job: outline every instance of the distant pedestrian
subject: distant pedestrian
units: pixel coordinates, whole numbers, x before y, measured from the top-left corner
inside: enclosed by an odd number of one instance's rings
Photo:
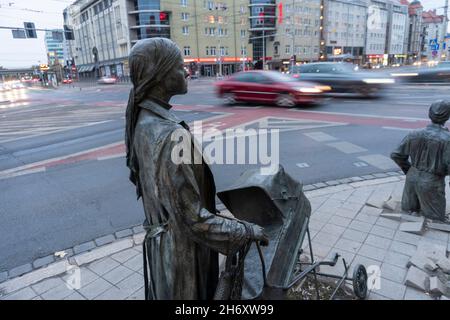
[[[423,129],[414,131],[410,133],[405,137],[396,150],[392,152],[391,157],[399,166],[406,175],[405,185],[402,200],[402,210],[409,212],[417,212],[428,218],[443,221],[448,219],[445,215],[446,204],[445,193],[445,178],[450,172],[450,132],[444,125],[450,116],[450,101],[439,100],[433,103],[429,110],[429,117],[432,123]]]

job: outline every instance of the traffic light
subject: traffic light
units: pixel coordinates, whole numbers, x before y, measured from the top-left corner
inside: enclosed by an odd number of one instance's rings
[[[167,13],[163,12],[160,12],[159,17],[160,17],[160,21],[164,21],[167,20]]]
[[[37,32],[36,34],[35,24],[31,22],[24,22],[25,33],[26,33],[27,38],[37,38]]]
[[[75,40],[74,35],[73,29],[70,28],[66,25],[64,25],[64,36],[66,40]]]
[[[26,39],[26,35],[25,30],[21,29],[15,29],[11,30],[12,32],[13,38],[16,39]]]

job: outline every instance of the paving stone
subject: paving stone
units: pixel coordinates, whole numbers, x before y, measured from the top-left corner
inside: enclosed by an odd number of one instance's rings
[[[323,188],[327,187],[327,184],[321,182],[319,183],[314,184],[315,187],[318,188]]]
[[[359,231],[363,232],[367,232],[367,233],[372,229],[373,225],[368,223],[354,220],[354,222],[353,220],[349,226],[349,228]]]
[[[108,256],[113,255],[122,251],[128,248],[132,248],[134,244],[132,239],[127,238],[125,239],[119,240],[107,245],[102,246],[74,257],[73,258],[79,266],[83,265]]]
[[[37,259],[33,262],[33,267],[35,268],[39,268],[54,262],[55,260],[54,256],[52,255],[50,255],[45,257]]]
[[[340,184],[339,182],[335,180],[330,180],[332,181],[326,181],[325,183],[329,186],[335,186]]]
[[[341,226],[335,225],[331,223],[327,223],[321,230],[321,232],[329,233],[330,234],[340,237],[342,234],[346,229],[346,228]]]
[[[75,291],[73,289],[69,289],[65,282],[63,283],[41,294],[41,297],[45,300],[61,300],[70,295]]]
[[[22,289],[4,297],[1,297],[0,300],[30,300],[36,297],[36,293],[29,287],[27,287]]]
[[[47,279],[46,279],[38,283],[31,286],[34,291],[39,295],[46,292],[47,291],[61,285],[65,284],[65,282],[59,277],[55,277]]]
[[[75,246],[73,249],[75,254],[78,254],[83,253],[90,250],[94,249],[96,246],[94,241],[89,241]]]
[[[384,208],[388,210],[394,211],[398,211],[401,210],[401,201],[398,200],[391,197],[390,199],[384,202],[383,207]]]
[[[382,209],[385,201],[387,199],[375,198],[369,198],[371,199],[367,200],[366,205],[372,207],[380,209]]]
[[[424,218],[421,216],[416,216],[409,214],[402,214],[402,218],[401,219],[408,222],[421,222]]]
[[[333,213],[326,212],[322,211],[317,211],[312,215],[311,220],[316,220],[320,221],[324,223],[326,223],[330,220],[333,215]],[[319,210],[321,210],[320,208]]]
[[[428,228],[425,232],[425,234],[423,235],[425,238],[438,240],[447,243],[449,240],[449,233],[448,233],[441,231],[429,229]]]
[[[351,229],[347,229],[342,235],[342,238],[355,241],[362,243],[364,242],[368,235],[368,233],[362,232],[355,230]]]
[[[140,253],[138,252],[132,248],[130,248],[114,254],[110,257],[112,258],[120,263],[123,263],[130,259],[136,255]]]
[[[369,206],[363,206],[360,212],[368,215],[379,217],[380,214],[382,213],[382,209],[377,208]]]
[[[361,209],[364,205],[362,202],[354,202],[349,199],[344,204],[345,209],[354,213],[356,214],[354,216],[358,215],[357,214]]]
[[[364,222],[371,224],[376,224],[374,223],[378,220],[378,216],[370,215],[360,212],[355,218],[355,220],[361,221]]]
[[[346,251],[352,253],[357,253],[360,248],[362,245],[362,243],[352,240],[342,238],[340,239],[339,239],[335,245],[335,248]]]
[[[352,260],[354,259],[355,254],[349,252],[343,251],[337,248],[333,248],[329,253],[324,259],[324,260],[328,261],[332,261],[334,258],[336,253],[338,253],[339,257],[337,262],[335,266],[325,266],[327,265],[320,266],[320,272],[329,274],[342,276],[345,272],[345,267],[343,262],[344,258],[348,267],[351,267]]]
[[[390,298],[388,298],[378,294],[372,291],[368,293],[367,301],[368,300],[393,300]]]
[[[366,240],[365,241],[366,244],[379,248],[387,250],[390,247],[392,240],[382,237],[377,236],[375,235],[369,234]]]
[[[358,254],[378,261],[383,261],[386,254],[387,250],[382,249],[365,244],[363,244],[360,249],[359,248]]]
[[[405,232],[397,231],[394,237],[394,240],[410,244],[414,245],[418,245],[422,238],[418,235],[406,233]]]
[[[309,222],[309,227],[310,229],[321,230],[321,228],[327,223],[321,220],[318,220],[314,218],[314,215],[313,215]]]
[[[356,176],[354,177],[348,178],[352,181],[350,182],[357,182],[365,180],[361,177]]]
[[[115,235],[110,234],[96,239],[93,241],[95,242],[97,246],[101,246],[114,242],[116,240],[114,236]]]
[[[401,213],[382,213],[381,212],[380,217],[384,217],[384,218],[393,220],[397,221],[401,221],[402,215]]]
[[[313,253],[316,259],[321,258],[323,259],[324,258],[328,255],[332,248],[333,247],[325,245],[319,244],[313,243],[312,249],[313,247]],[[309,249],[308,246],[305,250],[305,252],[309,253]]]
[[[14,278],[22,275],[32,271],[33,269],[33,268],[30,262],[26,264],[22,265],[9,270],[9,278]]]
[[[352,210],[348,208],[339,208],[335,210],[335,215],[337,215],[346,218],[352,219],[359,213],[355,210]]]
[[[393,252],[388,250],[385,257],[384,262],[397,266],[404,268],[406,267],[411,257],[397,252]]]
[[[131,229],[125,229],[120,231],[119,231],[115,233],[116,238],[118,239],[130,236],[133,234],[133,230]]]
[[[429,294],[424,292],[420,290],[415,289],[410,287],[407,287],[406,290],[404,300],[433,300],[433,299]]]
[[[338,180],[340,184],[347,184],[351,182],[355,182],[351,179],[349,178],[343,178],[345,179],[340,179]]]
[[[145,300],[145,289],[143,285],[142,287],[135,292],[126,299],[128,300]]]
[[[373,289],[373,292],[391,299],[398,300],[402,300],[404,296],[406,290],[406,286],[393,281],[389,280],[385,278],[381,278],[380,281],[380,288],[378,289]]]
[[[400,222],[389,219],[383,217],[379,217],[375,224],[383,227],[395,230],[397,230],[400,224]]]
[[[378,225],[374,225],[370,232],[371,234],[390,239],[394,238],[395,232],[395,230],[383,227]]]
[[[433,223],[431,222],[429,223],[428,224],[428,228],[442,231],[449,232],[450,232],[450,224],[437,223]]]
[[[79,293],[75,291],[76,292],[74,292],[70,295],[64,298],[63,300],[86,300],[86,298],[84,297]]]
[[[133,273],[133,271],[121,265],[116,268],[103,275],[102,277],[109,282],[113,284],[116,284]]]
[[[120,265],[120,263],[113,259],[109,257],[107,257],[100,260],[95,261],[87,266],[89,269],[98,275],[102,276],[104,274],[112,270]]]
[[[392,281],[402,284],[404,283],[405,278],[407,270],[407,269],[389,264],[387,263],[383,263],[381,267],[381,277],[385,278]]]
[[[81,294],[88,299],[91,300],[93,299],[107,290],[112,287],[112,284],[107,281],[106,280],[101,278],[98,278],[86,286],[80,289],[79,292]]]
[[[305,185],[304,187],[303,185],[303,190],[304,192],[314,190],[317,188],[313,185]]]
[[[411,266],[408,271],[406,276],[405,283],[408,286],[421,290],[425,292],[428,292],[430,287],[430,282],[428,274],[421,270],[413,266]]]
[[[434,276],[429,278],[430,286],[430,293],[438,295],[445,295],[447,291],[446,285],[439,280],[438,277]]]
[[[352,220],[348,218],[343,217],[336,215],[330,218],[329,223],[347,228],[351,222]]]
[[[1,283],[7,280],[8,278],[8,274],[5,270],[4,272],[0,272],[0,283]]]
[[[415,252],[417,253],[413,255],[406,266],[409,267],[413,265],[423,271],[433,271],[437,269],[437,265],[430,259],[425,256],[419,252]]]
[[[394,240],[391,244],[390,249],[390,251],[396,252],[404,254],[411,256],[415,254],[417,249],[416,246],[412,245],[397,241]]]
[[[421,222],[404,222],[400,224],[399,230],[405,232],[421,235],[424,233],[424,220]]]
[[[442,257],[438,260],[437,260],[436,264],[438,265],[440,269],[442,269],[444,273],[450,274],[450,259]]]
[[[123,265],[128,268],[134,271],[137,271],[143,268],[143,259],[142,254],[138,254],[124,263]]]
[[[132,228],[134,234],[138,234],[144,232],[145,232],[144,227],[141,225],[137,226],[136,226]]]
[[[45,267],[32,271],[21,276],[4,282],[1,285],[1,289],[4,293],[8,294],[14,292],[38,282],[43,280],[60,274],[66,272],[68,263],[64,260],[62,260],[51,264]]]
[[[126,291],[128,292],[128,296],[130,295],[139,289],[143,286],[143,282],[144,280],[142,275],[137,273],[133,273],[133,274],[119,282],[116,286],[121,290]]]
[[[374,173],[373,175],[378,178],[384,178],[390,176],[385,173]]]
[[[438,241],[437,240],[431,241],[428,239],[421,239],[417,247],[417,251],[421,253],[435,262],[436,262],[440,259],[446,257],[446,247]]]

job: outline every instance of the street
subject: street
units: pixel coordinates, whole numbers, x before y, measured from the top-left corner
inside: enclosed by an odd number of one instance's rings
[[[33,260],[116,231],[140,224],[144,218],[142,203],[137,201],[134,187],[128,180],[128,169],[125,164],[124,129],[125,110],[130,86],[122,84],[107,86],[77,87],[68,85],[55,90],[30,90],[0,98],[0,271],[8,270]],[[178,116],[191,125],[196,121],[203,120],[203,126],[223,130],[231,128],[280,129],[279,160],[289,174],[306,185],[337,179],[399,170],[389,158],[390,153],[409,130],[423,127],[428,124],[428,108],[433,100],[448,98],[450,86],[400,85],[389,88],[383,97],[375,100],[349,98],[331,99],[313,107],[281,108],[259,105],[225,106],[214,94],[213,80],[190,80],[188,95],[174,97],[171,102]],[[243,171],[259,164],[213,164],[212,168],[219,192],[231,185]]]

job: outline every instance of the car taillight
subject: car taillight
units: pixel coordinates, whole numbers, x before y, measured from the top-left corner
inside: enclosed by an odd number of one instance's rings
[[[294,74],[293,76],[294,78],[298,78],[301,76],[298,74]]]

